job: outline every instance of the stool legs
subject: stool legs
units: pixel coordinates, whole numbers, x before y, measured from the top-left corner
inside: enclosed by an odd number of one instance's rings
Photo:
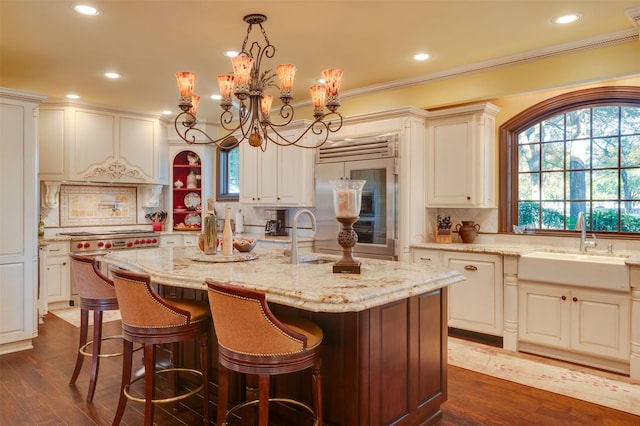
[[[317,366],[315,363],[312,369],[312,395],[314,407],[314,411],[316,416],[316,425],[322,426],[323,422],[322,409],[322,392],[321,379],[320,366],[318,361]]]
[[[86,401],[91,402],[94,396],[98,377],[102,335],[102,329],[103,311],[99,310],[94,310],[93,338],[92,349],[92,360],[89,386]],[[75,383],[78,377],[82,367],[84,359],[84,355],[79,351],[88,343],[88,319],[89,311],[86,309],[81,309],[81,323],[79,347],[75,367],[69,383],[71,385]]]
[[[228,384],[229,370],[221,365],[219,365],[218,372],[218,400],[217,415],[217,419],[216,426],[224,426],[225,422],[227,406],[228,398]]]
[[[119,425],[123,416],[127,401],[124,391],[126,385],[130,382],[132,370],[133,356],[133,342],[124,339],[123,344],[123,362],[122,377],[118,404],[115,416],[112,425],[114,426]]]
[[[259,420],[259,426],[268,426],[269,412],[269,375],[263,374],[259,376],[259,412],[258,416]]]
[[[155,398],[155,345],[152,343],[145,343],[144,348],[145,382],[145,400],[144,415],[145,418],[144,425],[153,425],[153,415],[154,413],[152,400]]]

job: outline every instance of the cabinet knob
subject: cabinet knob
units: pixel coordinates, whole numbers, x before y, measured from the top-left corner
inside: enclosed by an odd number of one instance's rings
[[[465,197],[468,199],[466,200],[471,200],[471,197],[469,196]]]
[[[68,263],[64,262],[62,264],[63,266],[67,266],[65,265]]]
[[[476,271],[478,268],[476,266],[472,265],[467,265],[463,268],[466,270],[471,271]]]
[[[567,299],[567,297],[563,295],[561,298],[563,301]]]
[[[578,300],[578,298],[576,297],[574,297],[572,298],[573,302],[577,302]]]

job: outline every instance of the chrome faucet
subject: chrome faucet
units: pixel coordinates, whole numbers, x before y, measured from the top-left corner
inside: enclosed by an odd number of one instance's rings
[[[595,249],[598,245],[598,241],[596,235],[592,234],[593,241],[587,241],[586,228],[586,221],[584,213],[580,212],[577,219],[575,229],[581,231],[580,238],[580,249],[579,247],[580,252],[587,252],[587,248],[591,247]]]
[[[310,210],[306,209],[301,209],[296,212],[293,219],[292,226],[291,254],[291,258],[290,263],[298,263],[298,252],[297,229],[297,225],[298,219],[302,214],[306,214],[310,217],[311,221],[312,229],[315,233],[316,229],[316,219],[314,215]]]

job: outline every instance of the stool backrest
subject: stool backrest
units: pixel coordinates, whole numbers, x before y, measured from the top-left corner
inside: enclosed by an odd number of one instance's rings
[[[190,321],[190,313],[184,310],[172,305],[158,295],[151,285],[149,275],[130,272],[114,267],[112,274],[121,315],[122,323],[130,326],[142,328],[161,328],[187,325]]]
[[[305,350],[307,342],[306,336],[290,329],[275,317],[268,307],[264,292],[246,289],[220,282],[206,280],[208,288],[208,296],[213,319],[214,327],[219,344],[227,349],[235,352],[253,355],[284,355],[300,352]]]
[[[116,298],[116,295],[113,283],[110,279],[100,272],[94,258],[73,254],[70,254],[70,264],[72,276],[79,294],[82,298],[91,299],[101,299]]]

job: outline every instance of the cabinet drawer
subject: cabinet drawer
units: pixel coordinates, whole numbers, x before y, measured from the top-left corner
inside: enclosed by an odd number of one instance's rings
[[[64,241],[62,242],[52,242],[47,244],[46,248],[47,256],[65,256],[69,254],[69,241]]]

